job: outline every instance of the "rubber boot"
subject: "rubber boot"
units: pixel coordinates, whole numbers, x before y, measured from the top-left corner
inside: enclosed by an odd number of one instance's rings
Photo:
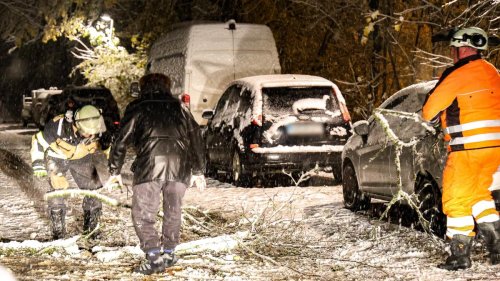
[[[64,238],[65,234],[66,234],[65,225],[65,213],[66,213],[65,209],[61,208],[56,208],[58,209],[51,209],[49,212],[49,216],[51,221],[53,238],[55,240]]]
[[[438,265],[439,268],[448,270],[452,270],[454,271],[459,269],[463,269],[470,268],[471,264],[470,253],[472,241],[472,237],[463,235],[454,235],[450,243],[451,251],[451,255],[446,259],[445,263]]]
[[[97,238],[99,234],[99,231],[93,231],[98,227],[101,214],[101,209],[95,209],[93,210],[84,210],[84,218],[83,233],[86,234],[92,233],[92,236],[89,238]]]
[[[164,261],[165,265],[166,268],[171,267],[178,261],[178,257],[175,255],[174,250],[170,249],[165,249],[163,252],[162,257]]]
[[[156,273],[160,273],[165,271],[165,263],[162,257],[162,253],[161,249],[157,248],[155,248],[147,251],[146,252],[146,261],[145,261],[138,267],[134,269],[134,272],[146,275],[150,275]]]
[[[490,260],[492,265],[500,264],[500,221],[495,221],[497,222],[481,223],[477,225],[480,232],[484,239],[488,250],[490,255]]]

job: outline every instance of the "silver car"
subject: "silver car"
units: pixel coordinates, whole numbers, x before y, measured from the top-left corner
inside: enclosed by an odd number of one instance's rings
[[[382,105],[375,110],[368,120],[359,121],[353,124],[354,133],[347,142],[342,153],[343,193],[345,207],[354,211],[368,209],[372,198],[389,202],[391,201],[409,205],[420,212],[419,219],[424,227],[431,230],[437,235],[442,236],[446,230],[445,217],[442,212],[441,193],[442,172],[446,159],[446,147],[437,131],[421,119],[422,106],[426,98],[427,93],[434,87],[437,81],[429,81],[410,86],[399,91],[386,100]]]

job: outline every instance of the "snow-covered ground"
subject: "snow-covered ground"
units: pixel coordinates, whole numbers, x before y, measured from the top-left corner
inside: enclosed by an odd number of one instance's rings
[[[37,130],[23,128],[15,124],[0,124],[0,253],[0,264],[12,270],[17,280],[287,280],[500,280],[500,266],[489,266],[485,247],[478,242],[473,245],[473,268],[456,272],[449,272],[435,267],[446,257],[444,242],[423,232],[378,218],[383,206],[377,203],[367,213],[353,213],[343,207],[341,186],[333,184],[333,179],[324,174],[313,179],[313,187],[238,188],[212,179],[208,180],[208,189],[202,193],[193,188],[187,191],[185,199],[185,214],[181,239],[185,248],[178,265],[162,274],[147,278],[131,273],[132,268],[139,264],[142,254],[137,247],[138,241],[132,226],[129,209],[105,206],[101,226],[102,238],[94,241],[81,236],[82,222],[81,198],[71,198],[68,203],[70,210],[67,215],[67,240],[51,242],[49,225],[44,213],[41,192],[46,188],[44,181],[31,180],[29,168],[29,148],[31,135]],[[224,241],[226,250],[217,249],[193,251],[193,243],[208,245],[214,241]],[[124,202],[130,202],[130,193],[101,191]],[[404,216],[404,225],[411,225],[411,220]],[[130,174],[125,174],[126,183],[130,178]],[[388,221],[399,221],[395,216]]]

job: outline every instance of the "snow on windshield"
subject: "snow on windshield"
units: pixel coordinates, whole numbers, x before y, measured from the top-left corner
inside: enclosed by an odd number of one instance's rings
[[[326,110],[327,102],[330,98],[330,96],[328,95],[323,95],[323,99],[315,98],[307,98],[298,100],[294,102],[292,106],[293,112],[295,114],[299,114],[305,110],[307,109],[311,109]]]
[[[269,114],[276,115],[299,114],[308,112],[310,110],[315,111],[319,110],[323,112],[327,110],[334,111],[338,109],[338,106],[331,97],[332,89],[331,87],[275,87],[271,88],[262,88],[263,108],[264,113]]]

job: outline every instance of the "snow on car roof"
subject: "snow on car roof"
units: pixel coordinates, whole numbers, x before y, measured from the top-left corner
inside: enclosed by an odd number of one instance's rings
[[[425,94],[429,92],[436,84],[438,80],[429,80],[431,81],[418,82],[420,83],[413,84],[400,90],[395,93],[382,103],[379,107],[384,109],[387,105],[400,96],[409,92],[410,91],[412,91],[416,93]]]
[[[259,89],[267,87],[275,87],[294,86],[298,87],[305,86],[328,86],[333,87],[334,83],[324,78],[317,76],[306,75],[292,74],[277,74],[275,75],[263,75],[253,76],[242,78],[234,81],[229,85],[237,84],[241,84],[248,88],[253,89]]]

